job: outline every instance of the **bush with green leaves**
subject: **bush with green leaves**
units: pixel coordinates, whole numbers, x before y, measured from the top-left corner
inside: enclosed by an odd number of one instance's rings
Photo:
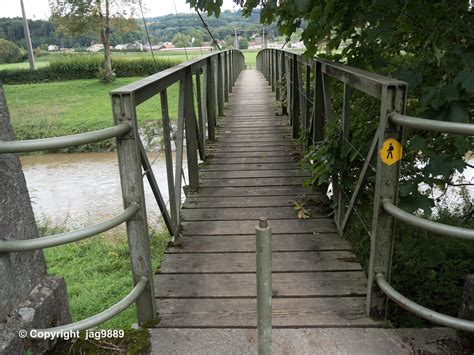
[[[23,50],[14,43],[10,41],[0,38],[0,64],[7,63],[14,63],[19,62],[23,60],[25,55],[25,51]]]
[[[85,79],[95,79],[100,77],[103,60],[99,57],[83,56],[76,56],[72,58],[61,59],[51,62],[49,66],[39,68],[35,70],[20,69],[14,70],[0,70],[0,80],[5,84],[18,84],[68,80]],[[112,59],[112,67],[116,77],[134,77],[147,76],[174,66],[180,61],[168,59],[157,59],[155,63],[152,58],[123,58],[119,57]]]

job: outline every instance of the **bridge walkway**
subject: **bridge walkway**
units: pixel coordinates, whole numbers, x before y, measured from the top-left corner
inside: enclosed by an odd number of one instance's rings
[[[216,141],[209,147],[210,157],[200,168],[200,192],[189,194],[181,210],[183,225],[181,245],[168,249],[155,281],[157,304],[160,320],[157,328],[256,328],[256,319],[255,230],[259,217],[267,217],[273,233],[273,326],[277,328],[346,327],[376,327],[382,325],[366,315],[365,307],[367,280],[347,241],[341,239],[331,218],[327,199],[323,192],[306,189],[301,185],[308,178],[297,162],[298,143],[292,139],[286,116],[278,115],[274,94],[261,73],[254,70],[243,70],[229,98],[224,117],[219,117]],[[299,218],[295,203],[304,205],[309,218]]]

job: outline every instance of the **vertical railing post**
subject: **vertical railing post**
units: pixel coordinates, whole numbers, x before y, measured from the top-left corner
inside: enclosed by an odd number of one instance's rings
[[[193,81],[191,68],[187,66],[185,73],[185,89],[184,110],[186,137],[186,148],[187,154],[186,156],[188,165],[189,185],[190,189],[197,191],[199,190],[198,158],[197,153],[198,145],[197,147],[196,126],[196,117],[194,105],[193,86]]]
[[[228,102],[229,100],[229,52],[224,52],[224,69],[225,67],[224,74],[224,98],[225,102]]]
[[[229,93],[233,92],[232,91],[232,88],[234,85],[232,70],[233,70],[232,63],[232,51],[228,51],[229,61]]]
[[[288,102],[288,91],[286,90],[287,86],[287,81],[286,74],[287,76],[286,65],[286,59],[285,52],[281,52],[280,55],[280,78],[281,82],[280,101],[282,103],[282,114],[285,114],[284,115],[288,113],[288,106],[287,108]],[[286,100],[287,105],[285,107],[283,104],[284,99],[285,100]],[[285,91],[283,91],[283,85],[285,85]],[[285,95],[283,95],[283,92],[285,92]]]
[[[196,88],[196,98],[198,117],[198,123],[196,133],[197,131],[198,146],[201,160],[205,160],[206,156],[206,139],[204,107],[203,106],[201,84],[201,73],[202,67],[198,67],[195,72]]]
[[[228,89],[228,93],[232,93],[232,89],[233,89],[232,85],[231,66],[231,60],[230,53],[231,52],[227,51],[225,71],[226,84]],[[226,103],[228,100],[227,98]]]
[[[291,120],[293,136],[295,139],[299,137],[300,129],[300,97],[298,87],[299,89],[299,83],[300,79],[298,73],[298,55],[294,54],[292,57],[292,64],[291,69],[292,73],[291,84]]]
[[[162,117],[163,134],[163,138],[167,175],[167,180],[170,208],[170,213],[173,224],[173,231],[172,236],[175,237],[177,233],[178,222],[178,210],[176,204],[176,200],[174,197],[174,181],[173,166],[171,144],[171,125],[169,115],[167,92],[165,88],[160,94]]]
[[[217,56],[217,108],[219,116],[224,116],[224,61],[222,57],[223,53],[219,53]]]
[[[313,110],[313,142],[318,142],[324,140],[325,118],[325,108],[324,104],[322,64],[316,60],[314,60],[315,82]]]
[[[386,314],[387,298],[383,292],[379,289],[375,281],[376,274],[382,273],[387,281],[390,282],[390,272],[393,247],[394,229],[394,218],[384,211],[382,207],[382,201],[385,199],[397,200],[400,163],[399,161],[390,165],[385,164],[381,158],[384,142],[389,139],[394,139],[400,142],[402,135],[402,127],[395,125],[389,121],[388,116],[390,112],[404,113],[406,102],[406,86],[388,86],[384,85],[382,89],[381,101],[380,124],[378,144],[373,217],[372,224],[370,257],[368,275],[367,314],[377,319],[384,319]]]
[[[257,292],[257,310],[258,318],[257,322],[258,334],[258,355],[271,355],[272,331],[272,255],[271,230],[265,218],[260,218],[259,224],[256,228],[256,260]]]
[[[215,140],[215,133],[216,111],[216,95],[214,73],[214,67],[212,58],[208,58],[206,66],[206,95],[205,93],[206,101],[207,127],[209,140]]]
[[[276,83],[275,94],[276,100],[281,100],[281,63],[280,59],[281,51],[276,51],[275,54],[275,63],[276,61],[275,70]]]
[[[347,167],[348,163],[346,155],[346,150],[347,144],[346,140],[349,140],[349,125],[350,109],[351,91],[351,87],[346,83],[344,83],[343,96],[342,128],[341,137],[341,154],[342,164],[339,176],[339,190],[343,189],[342,183],[345,179]],[[341,191],[338,196],[337,207],[336,221],[337,221],[338,229],[341,225],[345,210],[346,201],[344,193]],[[341,228],[339,231],[342,235],[343,232]]]
[[[300,117],[300,125],[302,129],[303,137],[302,135],[303,143],[303,152],[306,145],[306,138],[305,136],[307,127],[306,124],[306,104],[304,94],[303,66],[303,64],[299,60],[298,56],[296,61],[297,69],[296,71],[297,75],[297,88],[298,98]]]
[[[126,222],[126,226],[132,269],[134,286],[144,277],[148,279],[147,287],[139,296],[136,301],[138,323],[142,323],[155,319],[156,313],[154,294],[154,275],[152,269],[147,219],[143,187],[141,163],[138,140],[139,140],[134,95],[130,94],[112,94],[112,109],[115,124],[128,123],[133,127],[126,135],[117,137],[116,142],[124,208],[128,208],[132,204],[136,204],[139,208],[138,213]]]
[[[272,92],[276,91],[275,90],[275,63],[274,56],[276,52],[275,50],[271,49],[270,50],[270,64],[271,62],[270,69],[270,81]]]
[[[311,65],[305,64],[305,95],[304,100],[305,104],[304,106],[305,110],[304,114],[305,120],[305,141],[304,139],[305,144],[310,145],[312,142],[312,136],[310,131],[311,127],[311,117],[312,103],[310,99],[311,95]]]

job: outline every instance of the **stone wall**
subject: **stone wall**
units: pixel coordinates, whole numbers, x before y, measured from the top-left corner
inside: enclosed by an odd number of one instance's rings
[[[21,339],[17,336],[19,329],[45,328],[70,322],[65,283],[61,278],[47,276],[46,267],[42,251],[20,252],[0,254],[0,354],[20,354],[30,350],[34,353],[41,353],[49,345],[44,342]],[[15,154],[0,154],[0,240],[14,240],[38,238],[38,234],[27,188],[19,157]],[[0,82],[0,141],[7,141],[15,139],[11,124],[3,88]]]

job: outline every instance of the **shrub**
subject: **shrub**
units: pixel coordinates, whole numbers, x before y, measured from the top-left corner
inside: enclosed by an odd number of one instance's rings
[[[13,63],[20,62],[23,58],[24,53],[22,51],[16,44],[7,40],[0,38],[0,63]]]
[[[82,79],[94,79],[99,78],[103,60],[97,56],[84,56],[78,55],[73,58],[69,58],[52,61],[48,67],[43,67],[36,70],[22,69],[0,71],[0,80],[5,84],[17,84]],[[152,58],[112,58],[112,66],[116,77],[124,77],[147,76],[179,64],[179,61],[166,59],[158,59],[155,64]]]

